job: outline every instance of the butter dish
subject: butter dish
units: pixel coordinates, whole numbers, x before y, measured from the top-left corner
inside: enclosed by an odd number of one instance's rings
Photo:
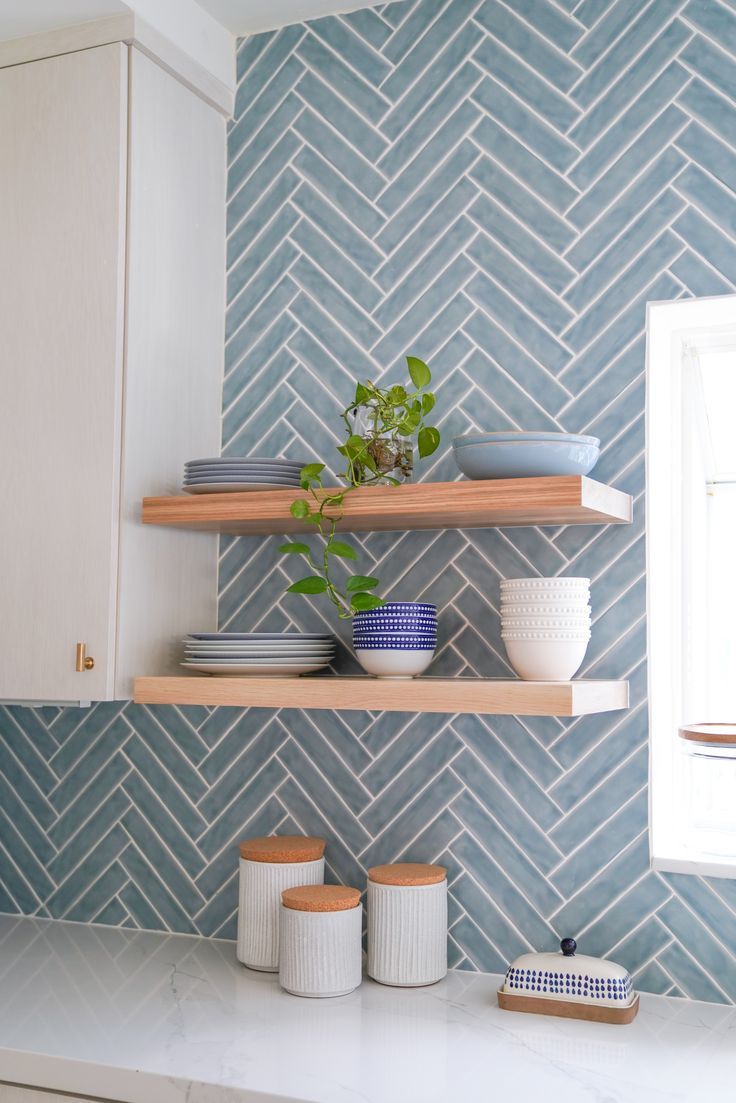
[[[573,938],[564,938],[559,953],[531,953],[520,956],[508,968],[504,982],[498,992],[498,1002],[501,1009],[620,1024],[630,1023],[639,1010],[639,995],[633,990],[631,976],[625,968],[606,959],[576,954],[577,944]]]

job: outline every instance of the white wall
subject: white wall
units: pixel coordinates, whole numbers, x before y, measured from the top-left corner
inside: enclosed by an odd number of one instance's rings
[[[232,33],[193,0],[128,0],[128,6],[153,27],[168,38],[171,42],[193,58],[230,89],[235,87],[235,41]]]

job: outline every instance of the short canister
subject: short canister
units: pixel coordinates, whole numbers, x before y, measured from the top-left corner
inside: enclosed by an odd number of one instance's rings
[[[362,978],[362,909],[360,905],[360,889],[328,884],[291,888],[283,892],[280,913],[280,959],[279,978],[281,986],[290,994],[307,997],[327,997],[345,995],[359,986]]]
[[[282,890],[298,885],[322,884],[324,877],[324,858],[325,840],[316,837],[284,835],[250,839],[240,843],[239,884],[239,903],[236,952],[239,960],[252,969],[277,973],[279,966],[279,911]]]
[[[446,869],[436,865],[413,863],[396,863],[369,868],[367,890],[368,932],[368,975],[380,983],[398,986],[416,986],[432,984],[443,978],[447,971],[447,890]]]

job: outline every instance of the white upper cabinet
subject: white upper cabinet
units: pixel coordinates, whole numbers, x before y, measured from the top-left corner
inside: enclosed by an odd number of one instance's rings
[[[216,537],[140,526],[140,500],[145,493],[175,493],[187,458],[219,453],[224,304],[225,122],[213,107],[134,47],[118,42],[0,69],[0,700],[60,702],[128,698],[135,674],[177,670],[177,645],[185,631],[214,627],[216,616]],[[77,643],[83,643],[95,666],[77,671]]]

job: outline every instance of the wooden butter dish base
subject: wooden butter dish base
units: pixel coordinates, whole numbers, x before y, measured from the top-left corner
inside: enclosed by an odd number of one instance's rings
[[[616,1007],[577,1003],[560,1000],[513,994],[498,990],[498,1006],[505,1010],[554,1016],[588,1021],[618,1024],[629,1024],[636,1016],[639,1009],[639,995],[635,994],[632,1002],[626,1006]]]

